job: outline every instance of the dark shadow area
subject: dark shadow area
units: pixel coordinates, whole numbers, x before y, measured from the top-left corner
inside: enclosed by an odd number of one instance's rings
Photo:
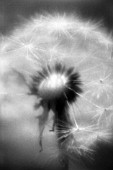
[[[82,159],[84,163],[88,169],[95,170],[112,170],[113,168],[113,146],[112,141],[107,143],[108,142],[102,141],[104,142],[100,141],[98,143],[97,141],[96,147],[93,149],[95,150],[93,155],[91,159],[89,158],[88,160],[87,157],[82,157]]]

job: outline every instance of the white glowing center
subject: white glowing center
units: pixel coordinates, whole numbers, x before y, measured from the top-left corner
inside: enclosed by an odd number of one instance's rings
[[[42,97],[46,98],[50,98],[51,96],[51,98],[57,96],[62,92],[66,85],[67,79],[65,75],[63,74],[58,73],[54,73],[50,75],[42,81],[39,87],[39,93]]]
[[[60,87],[64,86],[66,82],[66,77],[65,79],[64,75],[56,74],[55,73],[51,75],[49,79],[48,77],[47,86],[50,87],[52,89],[60,88]]]

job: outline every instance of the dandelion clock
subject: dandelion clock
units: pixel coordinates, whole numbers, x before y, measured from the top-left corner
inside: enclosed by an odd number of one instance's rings
[[[32,164],[39,165],[41,161],[45,165],[44,169],[54,169],[58,166],[62,169],[71,169],[76,167],[76,162],[82,165],[82,169],[110,169],[113,165],[112,161],[113,151],[112,139],[113,137],[112,131],[113,127],[112,123],[113,119],[113,63],[112,54],[113,44],[112,37],[107,33],[96,23],[91,21],[87,21],[73,15],[59,14],[55,14],[37,15],[30,19],[10,33],[11,34],[5,37],[1,35],[0,42],[0,113],[1,131],[0,129],[1,142],[5,149],[2,149],[0,159],[2,164],[14,162],[17,160],[18,164],[25,165],[25,163],[31,166]],[[13,158],[9,158],[11,154]],[[5,148],[10,148],[9,150]]]

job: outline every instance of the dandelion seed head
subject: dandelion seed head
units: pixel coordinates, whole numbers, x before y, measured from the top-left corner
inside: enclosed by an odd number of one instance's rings
[[[92,152],[92,146],[96,145],[97,141],[111,141],[113,125],[112,126],[113,112],[113,67],[112,52],[113,42],[112,37],[105,33],[98,24],[94,24],[90,21],[87,22],[73,16],[57,14],[53,15],[52,14],[46,16],[42,15],[33,17],[30,21],[25,23],[21,28],[16,30],[8,37],[1,38],[0,53],[0,74],[2,78],[0,77],[0,98],[2,101],[2,96],[9,96],[13,101],[16,99],[21,102],[21,95],[17,98],[16,95],[19,92],[30,98],[27,94],[26,89],[29,88],[29,90],[34,96],[35,104],[39,99],[52,100],[57,98],[61,101],[65,101],[67,107],[65,108],[72,120],[72,125],[67,125],[63,122],[61,122],[63,129],[57,132],[62,134],[59,138],[65,138],[64,146],[71,150],[80,154],[83,153],[80,151],[88,152]],[[12,70],[22,74],[25,79],[24,83],[18,83],[17,78],[14,80],[9,78]],[[15,112],[21,112],[21,107],[14,107],[12,102],[12,105],[7,107],[11,110],[14,108],[13,115],[14,117]],[[31,103],[27,102],[23,113],[28,112],[27,106]],[[3,108],[2,114],[8,113]],[[7,78],[7,84],[5,78]],[[62,99],[59,97],[63,96]]]

